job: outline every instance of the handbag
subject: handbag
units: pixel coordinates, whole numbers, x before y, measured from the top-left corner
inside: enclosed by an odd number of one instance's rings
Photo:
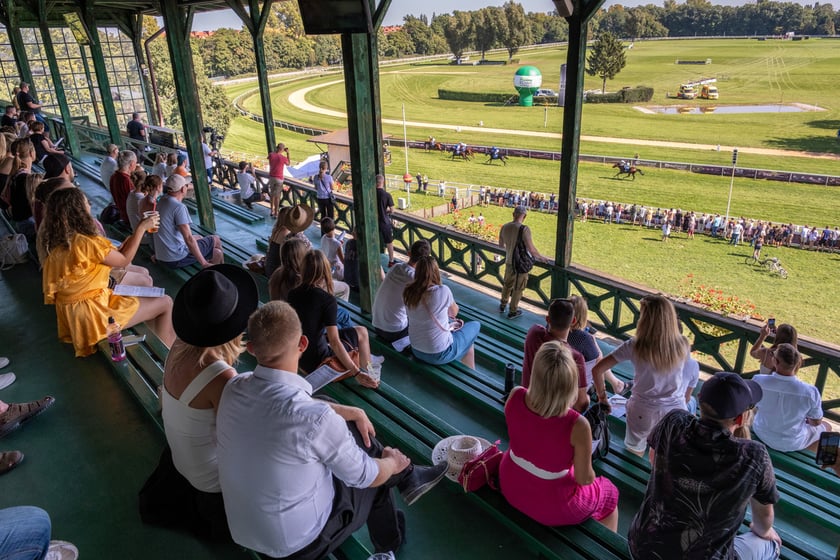
[[[528,273],[533,268],[534,260],[528,251],[528,250],[522,237],[525,226],[524,225],[520,225],[515,246],[512,255],[514,270],[520,274]]]
[[[120,215],[119,210],[113,202],[104,207],[100,215],[99,221],[104,224],[108,225],[117,223],[120,219]]]
[[[495,490],[499,490],[498,477],[500,464],[503,454],[498,446],[501,440],[497,440],[480,454],[469,461],[465,463],[458,477],[458,482],[466,492],[475,492],[486,485]]]
[[[593,461],[607,456],[609,452],[610,435],[607,418],[608,415],[607,406],[601,403],[595,403],[586,410],[583,415],[589,423],[592,433],[592,457]]]
[[[29,247],[26,238],[23,234],[18,233],[0,238],[0,270],[9,270],[17,264],[28,261],[28,253]]]
[[[342,372],[343,375],[335,379],[334,382],[341,381],[353,376],[350,369],[347,368],[334,353],[323,360],[318,366],[326,365],[338,372]],[[351,348],[349,343],[342,339],[341,342],[344,346],[351,359],[357,368],[360,368],[360,360],[358,348]]]

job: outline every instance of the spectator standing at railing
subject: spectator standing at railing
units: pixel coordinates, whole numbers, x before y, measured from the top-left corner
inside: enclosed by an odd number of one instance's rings
[[[333,177],[329,173],[327,161],[322,160],[319,165],[318,174],[313,177],[313,183],[316,188],[316,196],[321,220],[327,218],[334,219],[333,189],[334,183]]]
[[[513,259],[513,253],[516,246],[518,237],[521,229],[522,240],[531,255],[538,260],[546,260],[536,248],[532,240],[530,229],[523,223],[527,215],[527,209],[523,206],[515,206],[513,213],[513,220],[502,226],[499,236],[499,246],[507,252],[505,260],[506,266],[503,287],[499,308],[499,312],[503,314],[510,300],[508,318],[513,319],[523,314],[518,308],[519,301],[526,286],[529,273],[520,273],[516,271]]]
[[[218,156],[218,151],[210,147],[207,141],[206,137],[202,137],[202,142],[201,144],[203,157],[204,167],[206,171],[208,179],[208,184],[212,186],[213,180],[213,157]]]
[[[394,206],[393,197],[384,189],[385,177],[379,173],[376,177],[376,187],[377,207],[378,223],[381,242],[387,251],[389,260],[388,265],[389,268],[397,264],[394,258],[393,239],[393,228],[391,220],[391,216]]]
[[[270,203],[271,207],[270,214],[271,217],[276,217],[278,213],[281,199],[284,180],[284,166],[290,165],[289,152],[288,148],[282,143],[278,143],[274,151],[268,155],[269,167],[269,181],[268,185],[270,197]]]
[[[147,141],[146,128],[145,124],[143,123],[139,113],[132,113],[132,120],[127,123],[126,127],[129,137],[135,140],[145,142]]]

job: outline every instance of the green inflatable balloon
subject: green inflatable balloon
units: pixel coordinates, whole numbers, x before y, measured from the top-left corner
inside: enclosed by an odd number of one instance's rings
[[[519,105],[529,107],[533,105],[533,96],[542,84],[542,75],[538,68],[531,66],[523,66],[516,71],[514,78],[514,85],[519,95]]]

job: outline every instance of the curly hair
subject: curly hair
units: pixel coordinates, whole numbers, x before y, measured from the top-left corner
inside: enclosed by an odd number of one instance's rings
[[[37,236],[38,253],[42,263],[52,250],[58,248],[69,248],[72,238],[78,234],[90,236],[97,236],[99,232],[87,205],[86,195],[79,188],[63,188],[54,191],[47,199],[44,218]]]
[[[162,189],[163,184],[163,180],[159,176],[155,175],[147,175],[144,180],[141,190],[142,193],[148,196],[153,194],[157,192]]]

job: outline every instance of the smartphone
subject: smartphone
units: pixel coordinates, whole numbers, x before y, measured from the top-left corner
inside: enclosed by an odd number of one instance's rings
[[[770,317],[772,318],[768,318],[767,324],[770,331],[774,333],[776,332],[776,322],[775,318]]]
[[[840,446],[840,432],[823,432],[820,437],[816,455],[816,463],[821,466],[828,465],[833,465],[837,462],[838,452],[838,446]]]

